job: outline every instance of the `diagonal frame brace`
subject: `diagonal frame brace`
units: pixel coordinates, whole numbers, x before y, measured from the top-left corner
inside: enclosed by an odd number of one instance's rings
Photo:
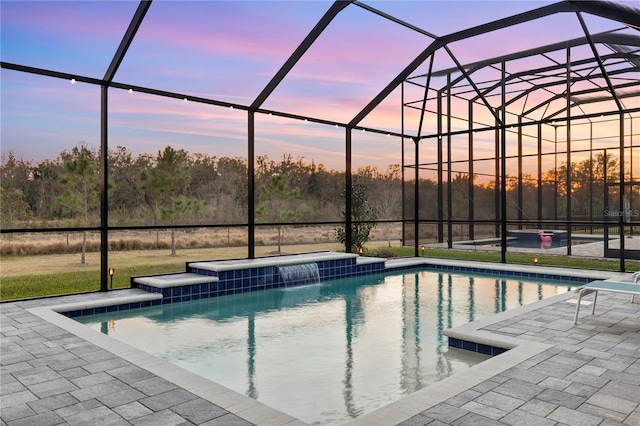
[[[432,72],[433,64],[434,63],[435,51],[431,56],[430,64],[429,65],[429,69],[426,82],[420,117],[418,128],[417,136],[415,139],[417,143],[421,136],[425,113],[428,94]]]
[[[336,0],[333,4],[320,20],[291,55],[260,93],[254,100],[249,109],[254,111],[260,108],[267,99],[308,50],[336,16],[355,0]]]
[[[580,12],[577,12],[576,14],[578,18],[592,52],[597,63],[607,84],[609,90],[619,110],[621,111],[625,110],[620,100],[615,91],[608,74],[594,44],[585,22]]]
[[[453,54],[447,45],[443,46],[443,47],[449,55],[465,78],[470,84],[479,97],[494,117],[499,126],[504,124],[502,120],[494,110],[483,95],[482,93],[474,82],[464,68]]]
[[[118,69],[123,60],[125,55],[133,40],[153,0],[142,0],[139,4],[137,9],[117,50],[104,76],[104,80],[109,83],[113,80]]]

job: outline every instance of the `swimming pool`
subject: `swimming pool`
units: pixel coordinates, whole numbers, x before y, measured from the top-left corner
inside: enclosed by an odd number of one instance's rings
[[[79,318],[75,319],[108,335],[217,382],[312,424],[325,425],[341,424],[470,367],[488,358],[483,355],[448,347],[442,330],[564,292],[577,284],[432,271],[397,273],[329,281],[321,284],[260,291]]]
[[[507,237],[507,249],[529,249],[544,250],[556,248],[566,248],[568,243],[566,236],[557,236],[548,242],[542,242],[537,235],[533,236],[529,235],[525,237],[515,231],[510,231],[510,234],[517,235]],[[472,246],[478,249],[499,249],[503,241],[499,238],[488,238],[479,240],[460,241],[455,243],[458,246]],[[603,243],[603,237],[596,235],[571,235],[571,246],[594,243]]]

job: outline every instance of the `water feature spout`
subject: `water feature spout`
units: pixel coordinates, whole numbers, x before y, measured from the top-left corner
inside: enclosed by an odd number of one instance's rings
[[[290,265],[278,267],[278,272],[285,286],[289,286],[320,283],[320,278],[319,269],[317,263],[304,264]]]

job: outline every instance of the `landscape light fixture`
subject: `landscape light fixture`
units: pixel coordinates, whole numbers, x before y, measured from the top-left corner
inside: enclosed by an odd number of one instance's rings
[[[422,244],[421,249],[422,257],[424,257],[425,246],[423,245]]]
[[[110,277],[110,289],[114,288],[113,287],[113,277],[115,273],[115,269],[113,268],[109,268],[108,273]]]
[[[538,261],[539,261],[537,257],[534,257],[533,261],[534,263],[534,265],[538,265]]]

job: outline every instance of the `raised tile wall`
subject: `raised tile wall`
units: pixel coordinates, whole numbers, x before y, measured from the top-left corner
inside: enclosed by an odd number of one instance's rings
[[[179,286],[174,287],[160,288],[142,284],[135,284],[136,287],[146,291],[163,294],[162,304],[173,303],[211,297],[215,297],[245,292],[271,289],[285,286],[278,272],[278,266],[260,266],[258,267],[216,272],[209,270],[194,268],[188,268],[188,272],[204,276],[209,276],[217,278],[210,283]],[[320,280],[325,281],[356,276],[370,275],[385,272],[385,262],[373,262],[358,265],[355,256],[354,258],[331,260],[322,260],[317,262]]]
[[[265,290],[284,286],[278,271],[278,266],[261,266],[259,267],[217,272],[213,271],[195,268],[189,268],[189,272],[218,278],[220,282],[213,284],[202,293],[207,293],[212,297],[251,291]],[[368,275],[385,272],[384,262],[377,262],[358,265],[355,258],[335,260],[326,260],[317,262],[320,280],[324,281],[355,276]],[[171,298],[180,297],[180,290],[166,295]]]
[[[501,348],[483,344],[473,342],[450,337],[448,337],[449,343],[449,347],[457,348],[466,350],[491,356],[496,356],[509,350],[507,349]]]
[[[60,312],[59,313],[70,318],[74,318],[84,316],[100,314],[123,311],[161,305],[163,300],[157,299],[155,300],[151,300],[134,302],[115,305],[95,307],[72,311]]]
[[[594,280],[592,278],[560,275],[542,272],[525,272],[506,270],[478,268],[477,267],[438,265],[420,265],[418,269],[427,269],[432,270],[454,272],[492,276],[501,276],[513,278],[520,278],[546,280],[552,281],[557,280],[574,282],[577,284],[585,284]],[[406,267],[400,267],[396,268],[387,268],[385,272],[390,272],[401,271],[411,269],[416,269],[415,267],[408,268]]]

